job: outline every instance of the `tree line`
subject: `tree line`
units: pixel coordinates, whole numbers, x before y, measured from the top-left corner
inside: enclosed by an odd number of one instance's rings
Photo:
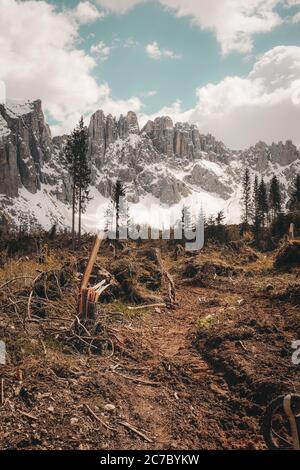
[[[256,174],[252,182],[249,169],[247,168],[244,174],[242,184],[242,192],[241,203],[243,208],[241,228],[242,234],[248,231],[252,233],[257,244],[263,239],[269,236],[281,236],[286,233],[290,222],[297,222],[300,214],[300,173],[295,176],[286,206],[285,206],[280,184],[278,177],[274,174],[267,186],[263,176],[260,180]]]

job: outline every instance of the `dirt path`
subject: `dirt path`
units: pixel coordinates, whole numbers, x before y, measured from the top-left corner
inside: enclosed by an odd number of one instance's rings
[[[204,308],[200,309],[199,297],[208,294],[207,290],[197,288],[191,289],[181,288],[178,295],[179,307],[175,310],[158,313],[152,313],[143,318],[136,333],[136,338],[140,335],[140,350],[147,344],[149,357],[145,360],[143,353],[137,360],[135,366],[142,376],[142,380],[153,381],[159,385],[153,387],[141,384],[135,385],[129,400],[126,412],[126,418],[132,421],[134,415],[135,426],[140,426],[153,441],[149,448],[184,448],[189,449],[200,448],[213,449],[217,448],[240,447],[235,441],[236,432],[231,435],[231,422],[226,422],[226,408],[232,406],[232,395],[222,373],[212,370],[193,345],[193,336],[197,320],[208,313]],[[124,362],[119,368],[126,368]],[[209,294],[214,298],[214,291]],[[253,446],[251,441],[249,447]],[[144,448],[143,444],[138,446]]]

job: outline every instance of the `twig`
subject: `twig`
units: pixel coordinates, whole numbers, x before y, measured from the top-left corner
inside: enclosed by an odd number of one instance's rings
[[[127,376],[127,375],[120,373],[115,370],[112,371],[112,372],[117,375],[126,379],[134,382],[137,383],[150,386],[157,386],[161,384],[158,382],[154,382],[141,379],[140,379],[136,377]]]
[[[17,280],[24,279],[34,279],[30,276],[21,276],[14,278],[8,281],[1,285],[0,286],[0,290],[8,285],[13,282]]]
[[[27,309],[27,318],[30,319],[31,317],[31,302],[33,294],[33,290],[31,290],[28,300]]]
[[[146,308],[162,307],[166,307],[166,304],[164,303],[155,303],[157,304],[152,304],[144,305],[133,307],[128,307],[128,310],[140,310]]]
[[[151,439],[143,433],[137,429],[127,422],[125,421],[119,421],[119,425],[120,424],[126,428],[130,430],[141,437],[148,442],[151,443],[154,441]]]
[[[37,420],[39,419],[35,416],[31,414],[24,412],[23,411],[19,409],[20,410],[18,410],[20,414],[24,416],[30,418],[28,419]]]
[[[107,429],[112,431],[116,431],[116,429],[111,427],[108,425],[95,414],[89,406],[85,402],[84,405],[87,409],[91,416],[95,418],[94,419],[100,423]]]
[[[239,340],[238,343],[246,353],[247,352],[249,351],[247,349],[241,340]]]
[[[4,404],[4,380],[5,379],[1,378],[1,398],[0,402],[1,406]]]

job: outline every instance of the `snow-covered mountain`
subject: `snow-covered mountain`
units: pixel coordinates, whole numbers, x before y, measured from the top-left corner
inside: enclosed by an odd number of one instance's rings
[[[250,168],[252,174],[264,175],[266,182],[275,174],[279,177],[283,191],[286,196],[292,179],[300,169],[299,150],[290,142],[269,145],[260,142],[246,151],[232,151],[212,136],[201,134],[196,126],[185,123],[173,123],[169,117],[160,117],[149,121],[141,130],[135,113],[131,112],[117,119],[98,110],[91,118],[89,126],[89,146],[88,155],[92,172],[91,200],[84,220],[87,231],[102,225],[104,212],[108,204],[113,184],[119,177],[125,184],[133,218],[138,221],[159,225],[166,225],[170,216],[174,219],[180,216],[180,207],[184,204],[193,208],[195,212],[202,207],[207,216],[223,209],[229,222],[238,222],[240,215],[239,202],[242,176],[246,167]],[[70,178],[63,162],[64,137],[53,137],[43,115],[41,100],[31,102],[7,101],[6,105],[0,105],[0,209],[14,224],[25,223],[37,223],[48,229],[55,221],[61,226],[68,226],[70,222]]]

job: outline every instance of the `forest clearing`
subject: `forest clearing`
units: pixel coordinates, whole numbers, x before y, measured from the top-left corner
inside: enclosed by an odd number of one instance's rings
[[[260,254],[243,242],[208,244],[199,252],[179,251],[173,241],[151,241],[118,243],[113,251],[109,241],[103,241],[92,269],[91,285],[109,285],[101,294],[93,318],[86,322],[78,317],[78,290],[93,243],[93,237],[83,236],[81,252],[72,252],[70,237],[60,235],[53,241],[49,241],[42,256],[37,254],[30,238],[24,244],[18,243],[18,254],[8,259],[2,251],[0,274],[0,339],[5,339],[7,361],[0,368],[1,390],[0,418],[2,423],[0,438],[0,449],[144,449],[266,449],[262,431],[262,419],[267,405],[279,395],[300,392],[299,365],[292,363],[293,343],[300,339],[299,305],[300,301],[299,265],[274,263],[279,250]],[[157,260],[159,252],[162,265],[174,282],[176,297],[171,305],[168,280]]]

